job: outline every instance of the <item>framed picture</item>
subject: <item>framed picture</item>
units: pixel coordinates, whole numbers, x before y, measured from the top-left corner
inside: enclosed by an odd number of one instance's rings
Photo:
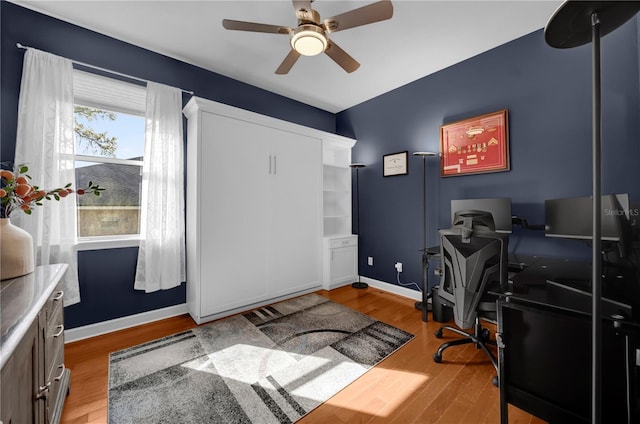
[[[454,176],[493,172],[506,171],[510,170],[508,131],[508,110],[504,109],[499,111],[455,122],[447,124],[441,126],[440,137],[441,171],[441,176]]]
[[[404,175],[408,174],[408,151],[407,151],[397,153],[385,155],[383,157],[383,176],[385,177],[389,176]]]

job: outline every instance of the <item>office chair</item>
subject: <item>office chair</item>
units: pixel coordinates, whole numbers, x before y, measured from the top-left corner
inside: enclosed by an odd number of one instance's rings
[[[486,352],[497,372],[498,364],[494,355],[486,345],[496,345],[495,341],[490,339],[489,330],[481,326],[480,318],[496,320],[496,298],[486,294],[490,283],[499,282],[502,289],[506,290],[508,274],[508,236],[496,232],[491,214],[483,211],[462,211],[455,214],[452,229],[440,230],[441,245],[442,275],[438,294],[444,304],[453,307],[454,321],[459,328],[443,325],[435,333],[436,337],[442,338],[443,330],[449,330],[465,338],[449,341],[441,345],[433,356],[435,363],[441,363],[443,351],[452,346],[472,343]],[[462,331],[473,328],[473,334]],[[497,385],[497,379],[493,383]]]

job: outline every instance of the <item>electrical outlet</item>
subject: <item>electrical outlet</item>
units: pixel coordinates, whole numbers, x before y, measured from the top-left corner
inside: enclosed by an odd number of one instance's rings
[[[369,256],[367,260],[368,267],[369,266],[373,266],[374,260],[372,256]]]
[[[400,273],[402,272],[402,263],[400,262],[396,262],[395,267],[396,271]]]

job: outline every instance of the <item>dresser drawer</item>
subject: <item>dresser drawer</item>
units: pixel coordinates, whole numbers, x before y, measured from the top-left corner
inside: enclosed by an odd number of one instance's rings
[[[346,237],[344,238],[339,238],[331,239],[329,243],[329,248],[331,249],[344,247],[348,247],[357,246],[357,238],[355,237]]]
[[[62,289],[62,283],[60,282],[53,291],[53,292],[47,301],[45,305],[45,311],[47,323],[50,319],[50,317],[54,315],[58,309],[62,310],[63,304],[63,298],[64,292]]]
[[[55,307],[52,314],[46,323],[44,337],[45,337],[44,344],[45,373],[49,374],[50,369],[55,366],[55,358],[59,351],[63,351],[64,345],[63,309],[60,307]]]
[[[47,423],[57,422],[61,413],[62,403],[66,395],[60,395],[61,390],[65,390],[68,385],[68,372],[64,365],[64,314],[62,300],[62,291],[57,287],[47,303],[44,313],[46,317],[46,321],[43,328],[44,334],[44,352],[42,352],[44,359],[44,370],[46,378],[45,383],[50,388],[45,401],[45,414]]]
[[[47,396],[45,407],[46,410],[47,422],[50,423],[54,421],[52,418],[57,406],[57,401],[60,399],[64,399],[65,394],[60,398],[60,390],[66,390],[65,379],[69,379],[67,375],[68,372],[64,364],[64,350],[62,345],[61,347],[56,353],[52,362],[53,362],[46,381],[49,386],[49,392]]]

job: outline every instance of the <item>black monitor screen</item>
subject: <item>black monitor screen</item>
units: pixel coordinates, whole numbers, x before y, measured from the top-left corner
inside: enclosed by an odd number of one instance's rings
[[[552,237],[571,238],[588,240],[592,239],[592,197],[578,197],[576,198],[550,199],[545,201],[545,236]],[[601,239],[608,241],[621,241],[624,221],[628,221],[629,201],[627,194],[603,195],[601,202]]]
[[[489,212],[493,217],[496,232],[505,233],[512,233],[511,198],[485,198],[483,199],[460,199],[451,201],[451,221],[453,222],[455,213],[459,211],[477,210]]]

